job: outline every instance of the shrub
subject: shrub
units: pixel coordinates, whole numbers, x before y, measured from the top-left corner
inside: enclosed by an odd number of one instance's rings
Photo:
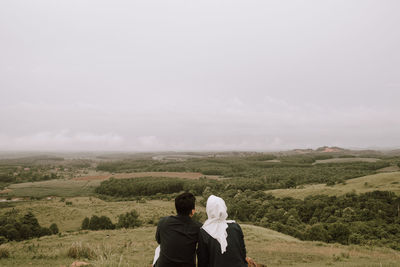
[[[86,229],[93,230],[114,229],[115,229],[115,225],[112,222],[109,217],[105,216],[97,217],[99,216],[93,215],[90,219],[86,217],[82,222],[82,227],[81,225],[82,230],[88,230]]]
[[[326,242],[330,239],[328,231],[320,224],[315,224],[313,225],[307,229],[306,235],[306,239],[311,240],[322,241]]]
[[[82,222],[81,229],[86,230],[88,230],[89,229],[90,219],[87,217],[86,216]]]
[[[41,227],[40,229],[39,236],[53,235],[52,234],[52,233],[50,229],[46,227]]]
[[[332,238],[331,241],[340,242],[338,243],[344,244],[348,244],[348,241],[350,233],[349,227],[345,224],[341,223],[333,223],[328,225],[328,232],[331,238]]]
[[[49,228],[52,234],[57,234],[59,231],[58,227],[56,223],[52,223],[54,224],[51,224]]]
[[[134,209],[133,211],[122,214],[118,216],[118,222],[116,226],[118,228],[132,228],[141,226],[142,224],[141,220],[139,219],[139,215]]]
[[[362,244],[364,241],[364,239],[362,235],[357,233],[352,233],[349,237],[349,243],[354,244]]]

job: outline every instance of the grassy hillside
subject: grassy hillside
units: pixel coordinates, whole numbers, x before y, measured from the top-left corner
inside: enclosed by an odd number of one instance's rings
[[[157,221],[160,217],[169,215],[175,213],[174,202],[172,201],[151,200],[144,203],[138,203],[134,201],[114,202],[107,202],[94,197],[76,197],[74,198],[68,198],[63,201],[59,198],[54,198],[50,200],[30,201],[17,202],[14,207],[4,208],[0,210],[0,215],[11,209],[15,208],[22,214],[31,211],[36,217],[41,225],[48,227],[52,223],[56,223],[61,232],[70,231],[79,231],[82,221],[86,217],[90,217],[93,215],[104,215],[108,217],[116,223],[118,215],[128,212],[134,209],[140,214],[140,219],[145,223],[153,221]],[[197,207],[198,211],[204,211],[204,208],[198,205]],[[67,201],[72,204],[67,205]]]
[[[376,162],[380,160],[381,159],[373,158],[363,158],[355,157],[353,158],[335,158],[320,160],[316,160],[313,164],[331,163],[337,163],[354,162]]]
[[[333,186],[328,186],[325,184],[307,185],[299,187],[295,189],[283,189],[269,190],[265,192],[270,193],[274,196],[280,198],[287,197],[291,197],[301,199],[303,199],[308,196],[313,195],[325,194],[326,195],[342,195],[350,192],[363,193],[372,191],[377,190],[386,191],[390,191],[394,192],[398,195],[400,195],[400,172],[393,172],[389,173],[381,173],[347,180],[344,184],[337,184]]]
[[[94,266],[130,266],[141,267],[150,265],[156,245],[154,238],[156,228],[152,225],[138,228],[126,230],[88,231],[69,233],[64,233],[59,236],[49,236],[21,242],[14,242],[0,246],[7,249],[11,254],[9,259],[0,259],[0,266],[68,266],[76,260],[67,256],[68,250],[77,243],[86,248],[87,254],[92,255],[90,259],[80,258]],[[272,266],[348,266],[353,267],[360,266],[377,266],[390,267],[399,266],[400,253],[389,249],[375,248],[364,248],[356,246],[344,246],[333,244],[326,244],[315,242],[303,242],[296,239],[271,230],[254,226],[242,225],[245,237],[248,255],[252,257],[257,261]]]
[[[157,177],[179,178],[186,179],[198,179],[201,177],[206,177],[210,179],[218,179],[218,176],[207,175],[202,175],[201,173],[185,172],[148,172],[126,173],[113,174],[105,172],[91,172],[90,175],[80,176],[78,175],[71,179],[57,179],[45,181],[19,183],[11,184],[5,192],[9,192],[6,194],[0,194],[0,196],[7,197],[9,196],[14,197],[38,197],[38,198],[50,196],[68,197],[87,196],[93,195],[94,188],[100,185],[101,182],[112,177],[119,179],[133,178],[150,177],[148,178]]]
[[[37,182],[31,182],[14,184],[8,187],[11,191],[7,194],[10,196],[17,197],[26,197],[24,196],[36,197],[57,196],[64,197],[85,196],[92,195],[95,187],[99,185],[101,181],[99,180],[84,180],[80,181],[59,179],[60,180],[53,180]]]
[[[11,242],[0,246],[10,252],[10,259],[0,259],[0,266],[69,266],[75,259],[67,256],[68,250],[77,244],[86,248],[86,253],[93,256],[89,259],[80,258],[96,266],[148,266],[153,256],[153,251],[156,246],[154,239],[155,229],[153,222],[157,221],[159,217],[174,214],[174,206],[173,201],[152,200],[141,204],[135,201],[115,202],[106,202],[94,197],[76,197],[65,199],[65,203],[59,198],[48,200],[17,202],[14,207],[6,207],[1,209],[0,214],[14,208],[23,213],[31,210],[38,219],[41,225],[48,226],[55,221],[59,227],[61,234],[53,236],[47,236],[36,239],[18,242]],[[395,266],[400,260],[400,252],[385,248],[353,246],[344,246],[336,244],[328,244],[320,242],[305,242],[266,228],[242,224],[244,232],[248,255],[269,266]],[[100,231],[78,231],[84,217],[94,215],[108,215],[115,223],[118,215],[133,210],[139,211],[140,218],[145,224],[141,228]],[[198,212],[204,212],[204,207],[197,205]],[[66,206],[66,202],[73,203]]]

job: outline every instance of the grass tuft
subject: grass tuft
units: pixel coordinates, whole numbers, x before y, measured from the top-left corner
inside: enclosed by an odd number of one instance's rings
[[[93,249],[92,250],[88,244],[81,245],[83,244],[80,242],[75,242],[75,244],[74,242],[68,250],[67,255],[67,256],[71,258],[78,259],[84,258],[85,259],[93,259],[97,258],[97,255]]]
[[[4,246],[3,246],[1,247],[0,248],[0,259],[4,258],[8,258],[10,257],[10,253],[8,248]]]

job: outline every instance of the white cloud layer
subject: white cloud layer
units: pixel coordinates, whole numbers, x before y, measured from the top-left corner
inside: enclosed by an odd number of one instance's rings
[[[400,147],[400,75],[400,35],[398,30],[400,2],[392,1],[317,1],[300,2],[296,1],[210,1],[190,2],[177,0],[169,1],[60,1],[17,1],[5,0],[0,3],[0,115],[0,150],[273,150],[330,145],[350,147]]]

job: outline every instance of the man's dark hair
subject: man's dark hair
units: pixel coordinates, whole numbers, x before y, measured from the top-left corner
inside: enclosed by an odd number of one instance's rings
[[[179,215],[184,215],[186,216],[190,214],[191,212],[195,207],[195,198],[193,194],[191,193],[186,192],[179,195],[175,198],[175,207],[178,214]]]

